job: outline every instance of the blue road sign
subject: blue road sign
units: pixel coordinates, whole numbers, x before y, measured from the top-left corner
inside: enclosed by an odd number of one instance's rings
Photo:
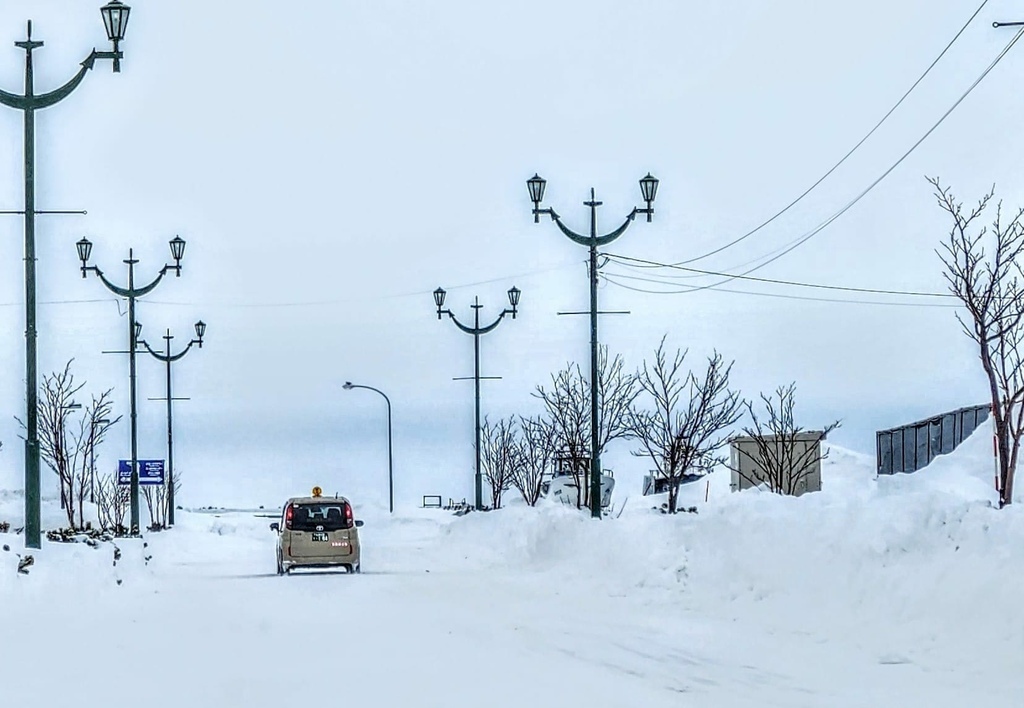
[[[164,460],[138,460],[139,472],[139,485],[161,485],[165,483],[164,466]],[[119,460],[118,477],[118,483],[121,485],[130,485],[131,481],[131,460]]]

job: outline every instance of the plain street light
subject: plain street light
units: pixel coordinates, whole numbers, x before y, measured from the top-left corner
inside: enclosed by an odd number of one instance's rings
[[[654,210],[653,205],[660,182],[649,173],[639,183],[646,208],[634,208],[620,227],[606,235],[597,235],[597,207],[603,203],[596,200],[595,191],[591,188],[591,199],[583,203],[590,209],[590,232],[588,236],[578,234],[567,227],[553,209],[540,207],[545,191],[546,181],[536,174],[526,182],[532,203],[535,223],[539,223],[541,214],[548,214],[561,231],[572,241],[589,248],[591,356],[590,381],[591,397],[591,458],[590,462],[591,502],[591,513],[594,518],[601,518],[601,471],[599,441],[598,342],[598,309],[597,300],[598,270],[597,249],[611,243],[623,234],[639,214],[646,214],[648,223],[652,221]]]
[[[449,309],[443,309],[446,296],[446,291],[440,287],[433,293],[439,321],[445,313],[459,329],[474,337],[475,366],[473,379],[475,383],[475,507],[478,511],[483,509],[483,486],[481,468],[480,374],[480,336],[494,330],[507,314],[516,319],[521,292],[517,287],[510,288],[507,292],[511,309],[505,308],[490,325],[480,326],[479,312],[482,307],[476,297],[472,307],[474,311],[474,323],[472,327],[462,324]]]
[[[128,267],[128,284],[126,288],[118,286],[108,280],[97,266],[87,266],[91,253],[93,244],[86,238],[81,239],[76,245],[81,263],[82,278],[86,278],[88,272],[92,271],[112,293],[128,299],[129,353],[131,462],[130,504],[131,512],[131,534],[138,534],[140,526],[139,483],[138,469],[136,394],[136,358],[137,342],[141,333],[141,325],[137,324],[135,314],[135,300],[151,292],[162,280],[168,271],[174,270],[178,278],[181,274],[181,260],[183,256],[186,242],[177,235],[169,243],[174,265],[164,265],[155,279],[144,287],[136,287],[134,269],[138,262],[133,256],[133,251],[129,249],[129,258],[123,261]]]
[[[175,524],[174,515],[175,504],[174,493],[173,436],[172,413],[172,401],[185,399],[173,399],[172,388],[171,363],[182,359],[195,344],[202,349],[206,325],[201,319],[194,324],[196,338],[191,340],[183,350],[176,354],[171,355],[171,341],[173,337],[168,329],[164,336],[166,352],[162,354],[152,349],[146,341],[139,339],[137,344],[143,346],[152,356],[166,364],[166,388],[167,420],[167,495],[168,508],[167,523],[169,527]],[[141,325],[137,323],[137,335],[141,335]]]
[[[394,513],[393,472],[392,439],[392,412],[390,398],[380,390],[370,386],[354,384],[347,381],[343,386],[344,390],[363,389],[374,391],[383,397],[387,404],[388,424],[388,449],[389,471],[388,475],[389,481],[389,512]]]
[[[35,215],[40,214],[74,212],[37,211],[35,203],[35,112],[54,105],[70,95],[80,84],[97,59],[112,59],[114,72],[120,72],[120,42],[124,39],[130,8],[117,0],[112,0],[100,10],[108,37],[113,45],[113,52],[99,52],[93,49],[72,79],[56,90],[39,95],[35,93],[33,67],[33,51],[43,46],[43,42],[32,40],[32,21],[27,22],[27,37],[25,41],[15,42],[15,46],[25,50],[25,92],[20,95],[0,90],[0,104],[22,111],[24,116],[24,210],[24,225],[25,300],[26,314],[26,404],[25,469],[25,546],[36,550],[41,547],[40,499],[40,464],[38,431],[37,364]]]

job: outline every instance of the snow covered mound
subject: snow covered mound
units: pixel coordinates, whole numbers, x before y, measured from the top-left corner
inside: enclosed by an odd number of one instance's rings
[[[489,706],[549,705],[668,706],[708,706],[1017,705],[1024,686],[1024,626],[1015,617],[1024,565],[1024,505],[996,510],[990,436],[981,430],[954,452],[915,474],[875,479],[873,459],[833,446],[823,469],[823,491],[791,499],[756,490],[730,494],[725,470],[684,488],[680,505],[698,510],[669,517],[658,511],[661,499],[632,497],[619,515],[596,522],[585,513],[551,502],[533,509],[511,500],[507,509],[458,517],[436,510],[407,510],[394,516],[375,506],[361,507],[364,575],[313,573],[278,578],[274,573],[274,535],[268,528],[273,510],[183,510],[175,530],[93,549],[81,544],[45,544],[28,576],[17,573],[20,536],[0,534],[12,550],[0,553],[0,634],[21,639],[0,644],[0,690],[18,706],[46,706],[99,701],[109,687],[104,674],[76,664],[69,682],[48,681],[53,668],[35,659],[51,650],[53,636],[104,637],[104,654],[119,668],[126,692],[147,693],[152,665],[171,666],[195,706],[233,705],[274,706],[293,698],[294,684],[281,678],[279,647],[312,637],[345,637],[348,700],[363,705],[477,706],[485,692]],[[302,670],[313,677],[338,671],[337,655],[317,644],[302,654]],[[23,501],[18,494],[1,494],[0,516],[11,517]],[[181,695],[153,694],[153,706],[179,705]],[[461,690],[423,693],[427,686],[459,686]],[[515,685],[515,691],[487,692],[494,685]],[[59,517],[50,499],[45,518]]]

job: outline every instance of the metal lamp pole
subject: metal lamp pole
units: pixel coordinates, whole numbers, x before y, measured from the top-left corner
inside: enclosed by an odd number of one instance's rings
[[[632,223],[638,214],[646,214],[648,223],[652,221],[654,211],[653,206],[658,187],[659,181],[648,173],[639,183],[646,208],[634,208],[619,228],[606,235],[597,235],[597,207],[603,203],[596,200],[593,187],[590,200],[583,203],[590,209],[590,232],[588,236],[578,234],[567,227],[552,208],[540,208],[547,181],[535,174],[527,183],[536,223],[540,222],[540,215],[548,214],[561,231],[573,242],[589,248],[589,255],[591,355],[590,383],[591,395],[591,448],[590,472],[591,492],[591,513],[594,518],[601,518],[601,470],[599,440],[598,325],[598,310],[597,297],[598,275],[597,249],[611,243],[622,235]]]
[[[43,46],[44,42],[32,40],[32,21],[27,22],[27,37],[25,41],[15,42],[15,46],[25,50],[25,92],[21,95],[0,90],[0,104],[22,111],[24,115],[24,211],[26,314],[26,407],[25,468],[25,546],[36,550],[41,547],[40,499],[37,381],[37,364],[35,214],[70,212],[37,211],[35,207],[35,139],[34,120],[35,112],[54,105],[70,95],[75,90],[98,59],[112,59],[114,73],[120,72],[120,61],[123,56],[119,46],[124,37],[130,9],[118,0],[113,0],[100,9],[109,40],[113,43],[113,52],[98,52],[94,48],[82,63],[79,72],[62,87],[48,93],[35,95],[32,51]]]
[[[389,481],[389,512],[394,513],[393,472],[392,435],[392,412],[390,398],[380,390],[370,386],[354,384],[351,382],[346,382],[343,386],[344,390],[363,389],[374,391],[383,397],[387,404],[388,424],[388,466],[389,471],[388,475]]]
[[[136,392],[136,353],[140,327],[135,319],[135,300],[154,290],[169,270],[174,270],[178,278],[181,274],[181,264],[186,242],[177,235],[169,243],[174,265],[164,265],[155,279],[147,285],[140,287],[135,286],[134,266],[138,261],[133,258],[133,250],[129,249],[129,258],[123,261],[128,267],[128,284],[127,288],[117,286],[108,280],[97,266],[87,266],[93,244],[85,237],[76,244],[80,260],[82,277],[86,277],[89,271],[94,272],[108,289],[117,295],[128,299],[129,355],[131,455],[130,501],[131,517],[131,534],[138,534],[140,526],[139,483],[138,470]]]
[[[481,468],[481,434],[480,411],[480,349],[479,337],[495,329],[506,315],[511,315],[512,319],[516,318],[521,291],[514,286],[507,291],[511,309],[504,309],[491,324],[482,327],[480,323],[479,312],[482,307],[476,297],[472,307],[474,311],[474,326],[470,327],[461,323],[449,309],[442,309],[446,298],[446,291],[440,287],[434,291],[434,298],[437,309],[437,314],[439,321],[445,313],[460,330],[474,337],[474,355],[475,366],[474,370],[475,396],[475,510],[483,510],[483,488]]]
[[[167,496],[168,508],[167,523],[169,527],[175,524],[174,513],[175,505],[174,494],[173,432],[172,401],[184,399],[175,399],[172,394],[172,385],[171,364],[183,358],[194,345],[202,348],[206,325],[201,319],[194,324],[197,339],[192,339],[183,350],[176,354],[171,354],[171,341],[173,337],[168,329],[164,336],[166,352],[162,354],[152,349],[145,340],[139,340],[137,344],[143,346],[152,356],[166,364],[166,392],[167,414],[167,468],[168,472],[167,481]],[[137,331],[141,334],[141,324]]]

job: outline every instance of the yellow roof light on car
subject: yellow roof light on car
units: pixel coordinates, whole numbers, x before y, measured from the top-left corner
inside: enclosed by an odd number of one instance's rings
[[[321,497],[322,495],[322,491],[321,487],[317,486],[314,486],[312,490],[312,497],[317,498]]]

